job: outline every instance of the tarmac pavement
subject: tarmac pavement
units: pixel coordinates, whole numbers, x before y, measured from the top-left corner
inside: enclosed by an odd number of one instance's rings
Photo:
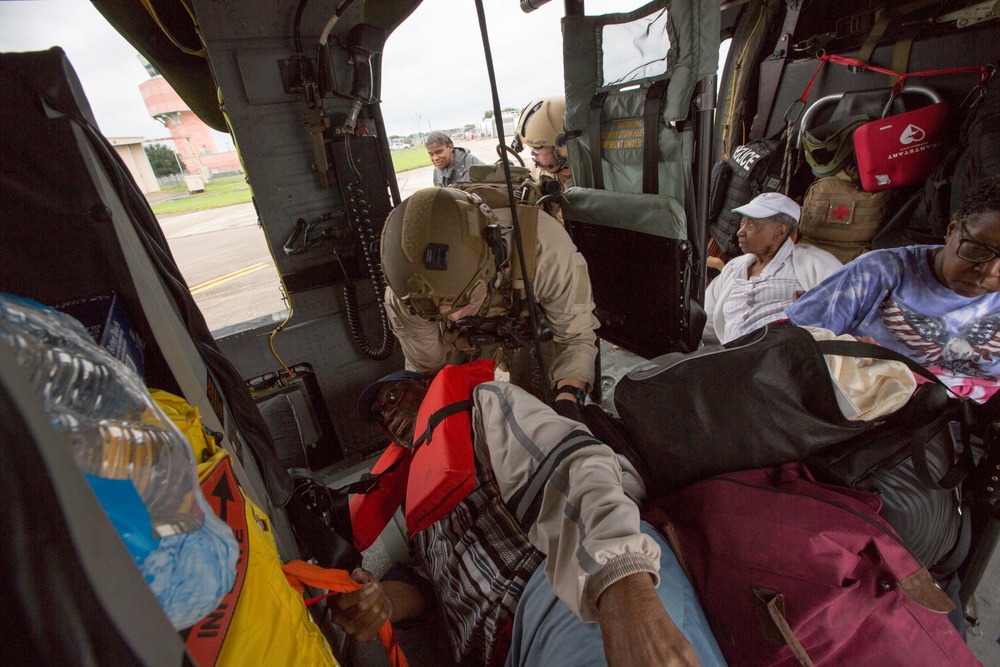
[[[278,274],[262,231],[257,225],[256,213],[251,203],[244,203],[210,210],[161,215],[158,219],[179,267],[212,331],[263,316],[286,312],[286,305],[282,299]],[[433,185],[433,165],[395,174],[401,195],[404,199],[416,191]],[[456,145],[467,149],[486,164],[494,164],[498,159],[496,139],[478,139],[474,141],[458,141]],[[176,192],[147,194],[149,203],[179,196]]]

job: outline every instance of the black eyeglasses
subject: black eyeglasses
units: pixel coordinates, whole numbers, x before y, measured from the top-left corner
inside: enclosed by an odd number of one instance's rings
[[[386,410],[393,408],[401,402],[405,392],[403,387],[396,385],[392,385],[378,394],[377,402],[373,405],[372,412],[373,419],[378,422],[384,421]]]
[[[956,252],[959,258],[971,263],[987,263],[1000,255],[1000,251],[988,245],[967,238],[963,238],[964,231],[964,223],[959,224],[959,244]]]

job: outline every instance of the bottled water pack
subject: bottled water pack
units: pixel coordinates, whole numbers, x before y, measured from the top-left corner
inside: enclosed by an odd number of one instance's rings
[[[47,306],[7,294],[0,294],[0,339],[13,348],[19,366],[25,370],[53,426],[89,482],[175,628],[187,628],[212,611],[234,583],[238,546],[229,527],[212,512],[201,494],[191,448],[176,426],[162,413],[137,374],[97,345],[78,321]]]

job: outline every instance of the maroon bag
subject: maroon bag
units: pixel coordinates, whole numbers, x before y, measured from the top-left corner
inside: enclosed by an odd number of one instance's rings
[[[697,591],[725,658],[731,665],[856,665],[903,666],[980,665],[945,614],[955,607],[878,513],[879,501],[872,493],[817,483],[802,464],[794,463],[778,467],[727,474],[699,482],[656,502],[643,518],[664,532]]]

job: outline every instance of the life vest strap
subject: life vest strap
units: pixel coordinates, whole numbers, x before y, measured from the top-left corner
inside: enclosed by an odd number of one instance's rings
[[[365,494],[375,492],[379,487],[379,480],[396,469],[403,461],[411,457],[414,450],[421,445],[430,444],[434,430],[442,421],[451,416],[471,409],[472,405],[471,400],[464,400],[447,405],[436,411],[428,418],[427,429],[414,441],[410,454],[397,460],[382,472],[376,475],[368,474],[364,475],[359,481],[336,490],[335,493]]]
[[[428,421],[426,430],[413,442],[413,449],[425,444],[431,444],[433,431],[440,423],[450,416],[472,409],[472,400],[468,400],[459,401],[445,406],[431,414]]]

